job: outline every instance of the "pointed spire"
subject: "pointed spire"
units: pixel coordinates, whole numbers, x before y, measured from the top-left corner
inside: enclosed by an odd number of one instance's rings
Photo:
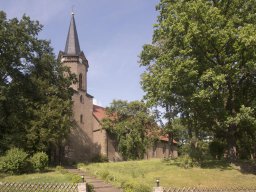
[[[74,14],[72,11],[71,21],[70,22],[69,30],[66,42],[65,51],[63,52],[67,55],[79,55],[80,51],[80,47],[78,37],[75,23]]]

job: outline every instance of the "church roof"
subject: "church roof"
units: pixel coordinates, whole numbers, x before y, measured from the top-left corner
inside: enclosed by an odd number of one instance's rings
[[[169,137],[167,133],[166,135],[163,135],[159,136],[159,138],[161,141],[165,141],[168,142],[169,141]],[[177,141],[173,139],[173,144],[177,144]]]
[[[72,13],[69,29],[67,38],[65,48],[64,54],[67,55],[73,55],[78,56],[80,53],[81,52],[79,43],[78,36],[76,28],[75,20],[74,15],[74,13]]]
[[[101,107],[102,106],[93,105],[93,112],[94,118],[95,116],[97,120],[100,121],[107,117],[106,111],[105,108]]]

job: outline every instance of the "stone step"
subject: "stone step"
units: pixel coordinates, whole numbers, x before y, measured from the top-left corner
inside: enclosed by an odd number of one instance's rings
[[[95,192],[121,192],[124,190],[115,187],[110,184],[105,182],[105,181],[99,179],[94,176],[91,175],[86,172],[83,171],[79,169],[75,169],[71,168],[73,169],[66,169],[71,173],[76,174],[82,176],[84,176],[84,178],[86,182],[94,187]]]

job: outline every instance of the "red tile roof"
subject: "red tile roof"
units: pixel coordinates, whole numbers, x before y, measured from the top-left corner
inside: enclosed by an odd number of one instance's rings
[[[102,106],[93,105],[93,114],[95,118],[99,121],[100,121],[107,117],[106,111],[105,108],[101,107]]]
[[[167,133],[166,135],[163,135],[158,138],[162,141],[169,141],[169,137]],[[177,140],[176,142],[173,138],[173,143],[176,144],[177,144]]]

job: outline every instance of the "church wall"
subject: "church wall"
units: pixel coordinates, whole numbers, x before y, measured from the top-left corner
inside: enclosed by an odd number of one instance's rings
[[[122,161],[122,157],[120,153],[118,153],[117,145],[117,141],[114,139],[110,137],[112,136],[108,135],[107,143],[108,147],[108,156],[107,154],[109,161]]]
[[[95,155],[100,154],[106,156],[107,156],[107,139],[106,130],[102,129],[101,130],[101,126],[97,119],[94,116],[93,121],[93,140],[95,147],[94,153]]]
[[[73,103],[73,117],[75,121],[74,126],[68,139],[67,145],[65,148],[65,157],[69,163],[88,161],[92,158],[92,154],[94,146],[93,142],[92,123],[93,125],[92,118],[93,120],[92,113],[93,103],[92,98],[87,96],[85,90],[84,90],[86,82],[85,81],[85,76],[86,72],[85,65],[74,62],[65,62],[64,64],[69,67],[72,73],[76,73],[78,79],[79,74],[83,74],[82,89],[78,89],[79,87],[78,83],[71,85],[77,92],[73,95],[72,99]]]
[[[101,125],[95,117],[94,116],[93,125],[94,129],[93,134],[93,140],[95,144],[95,155],[98,154],[99,154],[103,155],[107,157],[109,161],[118,161],[122,160],[122,159],[121,155],[117,152],[117,144],[116,140],[110,137],[105,129],[102,129]]]
[[[169,154],[176,158],[177,156],[178,158],[177,146],[175,145],[174,144],[170,150],[170,148],[168,142],[162,141],[158,141],[154,146],[150,146],[147,151],[144,157],[144,159],[159,158],[168,158],[169,156]]]

